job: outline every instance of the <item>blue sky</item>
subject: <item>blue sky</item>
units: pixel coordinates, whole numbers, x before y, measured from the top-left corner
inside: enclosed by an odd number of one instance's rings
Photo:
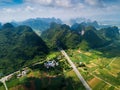
[[[15,20],[16,21],[21,21],[29,18],[44,17],[53,17],[60,18],[65,21],[66,21],[72,18],[83,17],[93,20],[102,21],[112,21],[116,22],[120,20],[120,0],[0,0],[0,22],[7,22]]]

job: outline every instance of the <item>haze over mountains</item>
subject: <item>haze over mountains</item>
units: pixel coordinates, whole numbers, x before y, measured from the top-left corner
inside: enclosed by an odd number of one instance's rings
[[[24,21],[18,22],[15,21],[11,22],[10,23],[15,26],[24,25],[30,26],[33,30],[37,31],[41,31],[40,32],[45,30],[49,28],[50,28],[50,24],[53,22],[60,24],[67,24],[71,26],[72,25],[77,24],[81,24],[85,26],[95,26],[93,27],[100,29],[98,28],[103,28],[107,27],[114,26],[114,24],[112,25],[107,24],[103,25],[105,24],[100,24],[99,22],[90,20],[90,19],[83,18],[79,18],[71,19],[70,18],[69,23],[67,23],[58,18],[57,18],[51,17],[53,18],[31,18]],[[119,27],[119,26],[117,23],[116,25]],[[0,26],[1,28],[1,23]]]
[[[54,18],[41,18],[29,19],[24,21],[18,22],[11,22],[12,24],[16,26],[21,25],[26,25],[32,27],[32,29],[37,30],[43,31],[44,30],[48,29],[50,27],[50,23],[55,22],[60,24],[63,22],[59,19],[57,19],[53,17]]]

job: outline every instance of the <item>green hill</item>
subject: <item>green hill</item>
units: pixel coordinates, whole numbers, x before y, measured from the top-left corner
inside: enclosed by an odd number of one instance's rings
[[[100,30],[100,32],[103,37],[109,39],[107,40],[112,40],[119,39],[119,31],[118,27],[114,26],[112,27],[104,28]]]
[[[5,74],[10,71],[10,72],[15,71],[13,70],[23,66],[26,63],[33,59],[34,59],[34,57],[38,56],[42,56],[42,57],[46,55],[48,52],[48,48],[44,42],[40,37],[36,35],[30,27],[26,26],[21,26],[15,27],[8,23],[4,25],[3,25],[1,30],[0,31],[0,69],[1,67],[0,72],[5,73]],[[13,67],[15,66],[16,68]]]
[[[57,23],[52,23],[50,29],[47,30],[43,32],[41,37],[50,45],[48,46],[55,48],[56,46],[57,45],[58,45],[66,49],[67,48],[76,48],[79,43],[80,41],[81,43],[81,39],[80,35],[75,32],[70,30],[70,27],[64,24],[65,25],[55,24]]]
[[[89,26],[85,28],[85,32],[83,36],[84,40],[88,42],[89,46],[92,48],[96,48],[100,47],[106,43],[106,41],[99,36],[97,32],[98,32],[93,26]]]
[[[101,47],[105,45],[107,45],[105,44],[109,42],[108,41],[103,39],[98,33],[100,33],[92,26],[87,26],[87,27],[80,24],[76,24],[71,27],[71,28],[67,25],[63,25],[52,23],[50,29],[47,30],[42,33],[42,38],[47,42],[49,46],[54,47],[59,44],[59,46],[60,46],[66,49],[69,48],[83,48],[81,49],[96,48]]]

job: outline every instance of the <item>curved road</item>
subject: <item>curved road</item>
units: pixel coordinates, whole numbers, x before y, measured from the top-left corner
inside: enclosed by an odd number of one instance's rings
[[[3,77],[5,78],[0,79],[0,82],[2,82],[5,88],[5,90],[8,90],[7,86],[5,82],[7,78],[8,77]]]
[[[3,77],[3,78],[0,79],[0,82],[2,82],[5,88],[5,90],[8,90],[8,88],[6,84],[6,81],[8,81],[8,78],[12,77],[12,75],[15,75],[13,74],[20,72],[18,71],[17,71],[13,73]]]
[[[86,89],[87,90],[91,90],[91,89],[87,83],[82,76],[76,67],[67,54],[62,48],[58,48],[63,55],[64,55],[68,62],[71,66],[78,77]]]

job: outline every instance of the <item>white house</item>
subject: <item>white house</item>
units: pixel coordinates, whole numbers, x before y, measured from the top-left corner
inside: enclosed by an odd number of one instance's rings
[[[57,62],[54,60],[50,61],[48,61],[45,63],[44,64],[45,67],[47,68],[54,67],[59,65],[58,62]]]
[[[25,69],[27,70],[24,70],[20,73],[17,75],[17,78],[24,76],[26,76],[29,71],[30,70]]]

